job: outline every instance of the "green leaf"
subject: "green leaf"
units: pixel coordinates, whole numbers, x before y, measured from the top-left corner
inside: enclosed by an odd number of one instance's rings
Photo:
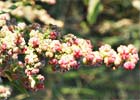
[[[9,9],[13,10],[17,8],[17,6],[15,5],[11,5],[13,6],[9,7]]]
[[[7,13],[4,11],[0,11],[0,15],[1,14]]]
[[[103,8],[102,3],[101,5],[100,0],[89,0],[88,9],[87,20],[89,24],[94,24],[96,21],[97,17],[102,10]]]

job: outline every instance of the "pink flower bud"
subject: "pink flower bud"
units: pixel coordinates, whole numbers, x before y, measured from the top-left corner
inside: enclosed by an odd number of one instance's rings
[[[61,44],[59,40],[53,40],[51,44],[50,44],[53,51],[54,52],[63,50],[62,49]]]
[[[90,40],[86,40],[86,44],[87,43],[89,48],[93,48],[93,45],[92,45]]]
[[[38,76],[37,74],[37,79],[41,81],[44,81],[45,79],[45,77],[39,74]]]
[[[76,69],[78,66],[78,65],[77,61],[73,59],[74,60],[71,60],[70,59],[69,64],[71,67]]]
[[[27,69],[25,69],[25,74],[26,72],[27,76],[31,75],[31,71]]]
[[[125,62],[123,66],[126,70],[131,70],[135,68],[135,64],[132,62]]]
[[[18,61],[18,65],[22,68],[24,67],[24,63],[20,61]]]
[[[39,46],[39,39],[35,37],[32,37],[31,39],[30,37],[29,44],[30,45],[35,48]]]
[[[101,55],[103,58],[110,55],[112,52],[111,46],[107,44],[104,45],[99,48],[99,51]]]
[[[58,34],[57,32],[50,32],[50,39],[56,39]]]
[[[0,20],[10,20],[10,17],[8,13],[3,13],[5,14],[0,14]]]
[[[92,62],[94,66],[95,65],[101,64],[103,59],[101,55],[98,51],[94,51],[93,54],[94,54],[94,58]]]
[[[139,59],[138,54],[134,54],[130,56],[129,60],[134,63],[136,64],[137,63]]]
[[[7,55],[12,55],[13,53],[11,48],[10,51],[9,49],[7,53],[9,54]]]
[[[51,59],[49,62],[49,63],[54,65],[58,64],[58,60],[54,58],[55,59]]]
[[[35,68],[30,71],[32,72],[30,73],[35,74],[39,73],[39,69],[37,68]]]
[[[27,49],[25,46],[23,49],[22,47],[21,53],[25,54],[24,53],[28,50]]]
[[[133,47],[135,46],[131,44],[128,45],[129,52],[134,53],[132,54],[136,54],[138,52],[136,48],[137,47]]]
[[[18,45],[22,43],[23,41],[22,42],[23,38],[19,35],[16,37],[15,38],[15,42],[14,40],[15,44],[17,44]]]
[[[123,60],[124,60],[128,59],[130,55],[129,54],[129,49],[125,46],[121,45],[121,46],[117,48],[118,53],[119,53]]]
[[[107,52],[111,50],[111,46],[107,44],[104,45],[99,48],[99,51],[102,51]]]
[[[68,68],[69,70],[68,66],[68,62],[66,60],[62,59],[61,59],[57,62],[60,64],[60,68],[64,69],[62,68],[67,69]],[[70,67],[70,66],[69,65],[69,67]]]
[[[18,47],[14,47],[13,49],[13,53],[18,53],[19,52],[19,48]]]
[[[10,96],[11,94],[11,88],[6,86],[0,85],[0,98],[6,98]]]
[[[25,69],[25,72],[27,75],[28,76],[39,73],[39,69],[35,68],[33,69]]]
[[[105,57],[104,60],[104,62],[107,66],[114,63],[115,59],[114,57]]]
[[[40,89],[44,89],[44,87],[45,87],[43,83],[38,83],[36,86],[36,88],[40,90]]]
[[[94,57],[95,56],[91,53],[87,54],[85,57],[87,61],[88,62],[92,62],[92,61]]]
[[[77,57],[77,59],[81,57],[82,55],[81,51],[79,50],[74,50],[73,54],[76,59]]]
[[[79,43],[79,39],[75,38],[73,41],[73,44],[78,45]]]
[[[7,46],[4,42],[1,46],[2,51],[6,50]]]

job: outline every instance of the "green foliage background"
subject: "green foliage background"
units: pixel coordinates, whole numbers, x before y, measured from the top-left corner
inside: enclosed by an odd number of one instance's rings
[[[127,44],[131,43],[135,45],[138,49],[140,54],[140,21],[139,16],[140,14],[138,8],[132,5],[135,0],[57,0],[56,5],[50,5],[46,3],[42,3],[40,0],[36,0],[34,5],[31,6],[40,9],[45,9],[53,18],[58,19],[65,23],[62,29],[63,34],[72,33],[78,36],[89,39],[91,40],[94,46],[94,50],[97,50],[98,47],[103,44],[106,43],[110,44],[114,48],[122,44]],[[105,67],[105,66],[96,67],[92,66],[82,66],[78,71],[72,70],[66,73],[53,72],[49,70],[49,66],[41,73],[45,74],[47,71],[46,78],[46,87],[43,91],[35,92],[29,92],[29,95],[24,94],[19,92],[15,90],[9,100],[140,100],[140,75],[139,64],[137,64],[137,68],[132,71],[126,71],[121,68],[117,70],[113,70]],[[34,22],[38,22],[42,24],[38,19],[31,21],[24,17],[19,17],[12,15],[19,21],[24,21],[28,24]],[[30,1],[24,0],[26,7]]]

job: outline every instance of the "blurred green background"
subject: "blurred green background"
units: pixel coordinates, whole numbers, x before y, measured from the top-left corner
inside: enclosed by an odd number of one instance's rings
[[[29,24],[34,23],[32,22],[37,22],[43,25],[50,23],[54,24],[60,27],[63,34],[72,33],[77,36],[91,40],[94,46],[94,50],[97,50],[99,46],[106,43],[110,44],[115,50],[117,46],[123,44],[127,44],[126,45],[131,43],[135,45],[138,49],[140,55],[140,0],[55,0],[38,0],[26,0],[20,1],[18,2],[23,2],[24,4],[23,6],[19,6],[16,11],[11,12],[11,16],[18,21],[23,21]],[[9,100],[140,100],[140,62],[133,71],[126,71],[121,68],[117,70],[113,70],[105,67],[105,66],[96,67],[90,66],[83,66],[78,70],[72,70],[65,73],[53,72],[49,70],[46,70],[47,74],[46,75],[44,70],[42,73],[47,77],[45,83],[46,87],[44,90],[37,92],[29,92],[29,95],[27,95],[15,90]],[[18,0],[2,0],[0,2],[0,6],[5,7],[9,4],[9,6],[11,2],[12,4],[17,3]]]

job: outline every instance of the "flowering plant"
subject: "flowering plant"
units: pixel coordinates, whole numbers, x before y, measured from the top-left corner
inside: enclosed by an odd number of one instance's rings
[[[81,65],[100,66],[101,64],[105,64],[106,66],[114,69],[123,67],[123,68],[127,70],[131,70],[135,68],[135,66],[139,59],[137,50],[131,43],[127,46],[123,45],[119,46],[116,51],[112,49],[110,45],[106,44],[101,46],[98,51],[93,51],[93,47],[90,41],[85,39],[79,38],[71,34],[64,35],[60,33],[57,27],[52,25],[48,25],[47,27],[43,27],[43,28],[38,24],[33,24],[29,26],[28,26],[24,23],[14,23],[10,22],[10,18],[8,14],[2,14],[0,17],[1,24],[0,33],[0,77],[3,78],[7,78],[9,81],[14,83],[17,87],[21,87],[22,89],[36,91],[44,88],[44,83],[45,77],[41,74],[40,70],[41,70],[46,67],[51,67],[53,71],[57,71],[64,72],[68,71],[71,69],[78,69]],[[0,97],[7,97],[11,94],[11,90],[9,87],[5,87],[1,85],[0,88]]]

